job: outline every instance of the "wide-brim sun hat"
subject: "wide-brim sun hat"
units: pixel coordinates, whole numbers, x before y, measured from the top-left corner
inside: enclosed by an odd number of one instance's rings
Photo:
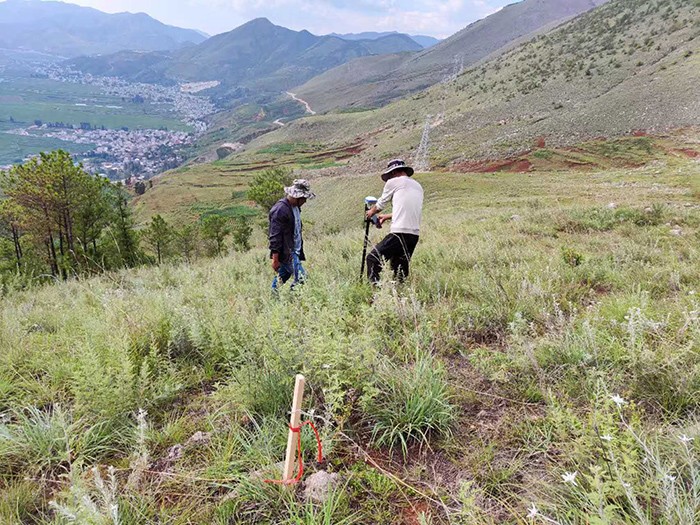
[[[301,198],[312,199],[317,196],[310,190],[310,185],[308,181],[304,179],[295,179],[292,184],[292,186],[286,187],[284,189],[285,194],[294,198]]]
[[[384,182],[386,182],[391,174],[395,171],[400,170],[404,171],[409,177],[414,175],[414,169],[406,164],[402,159],[393,159],[388,163],[387,168],[382,174],[381,177]]]

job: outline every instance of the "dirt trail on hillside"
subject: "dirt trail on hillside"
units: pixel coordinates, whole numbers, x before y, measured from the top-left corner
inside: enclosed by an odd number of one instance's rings
[[[296,96],[296,94],[290,92],[286,92],[286,94],[296,101],[302,103],[306,108],[306,112],[314,116],[317,112],[313,111],[309,103],[300,98]]]

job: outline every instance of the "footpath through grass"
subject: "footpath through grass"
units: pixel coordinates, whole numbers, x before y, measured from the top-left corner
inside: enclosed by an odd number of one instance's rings
[[[381,192],[379,177],[313,180],[318,198],[305,207],[305,237],[310,281],[301,289],[273,301],[269,293],[270,270],[262,236],[253,251],[197,264],[144,269],[9,294],[0,306],[0,523],[156,523],[383,524],[504,523],[691,524],[700,518],[698,395],[700,388],[700,206],[697,196],[698,163],[681,161],[624,171],[475,175],[418,175],[426,194],[424,228],[408,284],[397,288],[386,282],[371,305],[372,291],[358,280],[362,239],[362,197]],[[302,492],[264,484],[260,478],[279,475],[274,465],[283,458],[293,375],[304,372],[308,385],[303,416],[319,425],[328,462],[322,467],[340,475],[340,482],[324,505],[304,501]],[[313,440],[304,434],[306,477],[316,470]]]

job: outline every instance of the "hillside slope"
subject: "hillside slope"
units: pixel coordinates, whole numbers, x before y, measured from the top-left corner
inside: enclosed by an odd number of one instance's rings
[[[613,0],[607,4],[480,66],[468,70],[458,78],[377,110],[352,114],[324,115],[299,121],[250,143],[250,152],[277,143],[365,144],[364,160],[378,161],[388,156],[402,155],[412,157],[427,127],[429,147],[425,161],[428,166],[447,166],[468,159],[499,158],[530,149],[536,137],[554,145],[571,145],[588,138],[626,134],[636,129],[653,131],[676,127],[700,125],[700,100],[697,89],[700,79],[700,3],[680,0]]]
[[[373,107],[415,91],[426,88],[495,53],[522,39],[532,38],[535,34],[552,28],[571,18],[602,4],[608,0],[525,0],[507,6],[495,13],[470,25],[448,38],[418,54],[404,57],[389,70],[372,58],[358,60],[347,67],[331,70],[295,90],[321,112],[340,107]]]
[[[207,38],[196,31],[166,25],[143,13],[134,14],[128,13],[109,14],[93,9],[56,1],[22,0],[7,0],[0,4],[0,43],[2,48],[39,52],[64,57],[72,57],[80,55],[113,53],[122,50],[150,51],[171,50],[203,42]]]
[[[697,166],[685,161],[630,170],[493,175],[417,174],[426,194],[421,237],[406,285],[386,284],[376,291],[359,282],[363,196],[381,191],[380,177],[337,177],[312,181],[318,197],[304,206],[307,283],[274,299],[268,291],[273,274],[262,229],[256,226],[252,251],[185,263],[174,258],[163,264],[21,290],[9,283],[0,307],[0,524],[67,523],[94,524],[177,525],[417,525],[585,524],[602,513],[599,524],[691,525],[697,515],[698,395],[700,388],[700,272],[700,204],[687,185]],[[324,462],[317,462],[313,432],[303,429],[303,481],[292,489],[262,482],[281,477],[277,462],[284,458],[294,374],[306,375],[303,418],[314,423],[322,438]],[[322,469],[340,477],[325,504],[306,501],[303,496],[312,475]],[[370,242],[377,242],[384,232],[370,231]],[[625,504],[623,486],[635,505]]]

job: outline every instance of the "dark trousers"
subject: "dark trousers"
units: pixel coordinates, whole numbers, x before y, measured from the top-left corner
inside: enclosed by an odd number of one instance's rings
[[[367,272],[369,280],[374,284],[378,283],[380,278],[380,274],[383,267],[383,259],[389,260],[395,278],[402,282],[409,274],[409,263],[419,239],[417,235],[402,233],[391,233],[378,244],[374,248],[367,257]]]

